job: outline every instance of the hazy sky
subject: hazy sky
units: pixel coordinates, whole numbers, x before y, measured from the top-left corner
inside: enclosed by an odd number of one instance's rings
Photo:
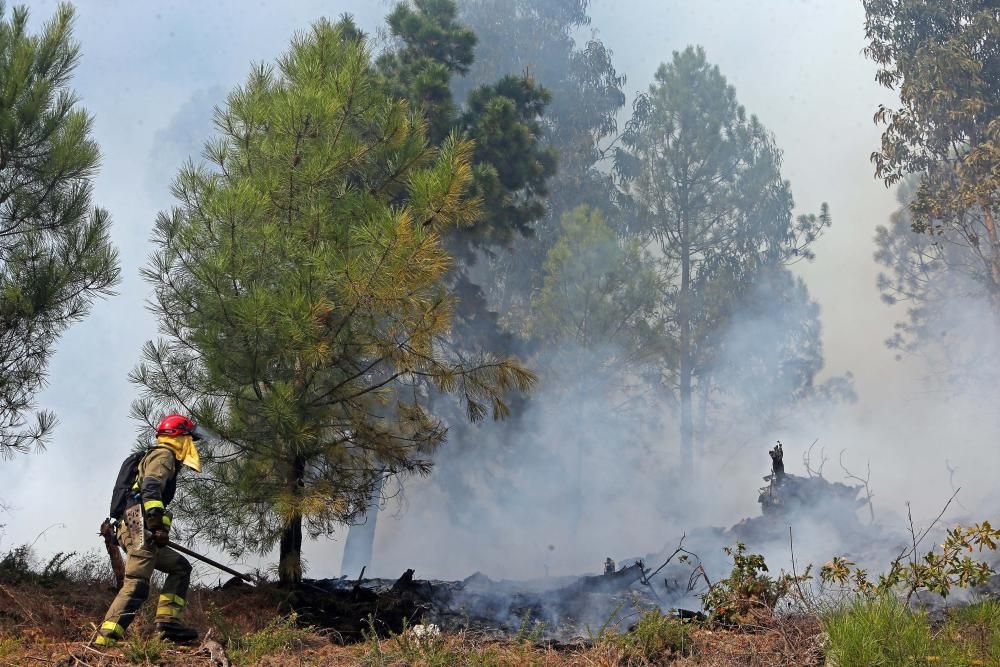
[[[169,204],[168,178],[192,150],[197,151],[210,126],[212,106],[247,75],[251,62],[270,61],[284,49],[292,33],[319,17],[353,13],[362,27],[373,32],[390,8],[383,0],[340,0],[279,2],[87,0],[79,3],[76,36],[83,44],[83,57],[73,83],[95,121],[95,136],[103,151],[103,166],[96,185],[96,202],[112,212],[114,238],[122,257],[124,279],[118,296],[98,303],[89,319],[75,326],[63,339],[50,368],[50,385],[39,402],[59,415],[60,425],[47,452],[0,463],[0,498],[13,508],[1,517],[0,550],[34,539],[44,528],[57,523],[36,545],[44,552],[97,546],[94,534],[105,511],[117,467],[133,442],[134,426],[126,416],[136,391],[126,380],[144,341],[155,335],[155,323],[143,307],[148,288],[137,276],[151,249],[148,241],[156,212]],[[616,67],[628,75],[628,95],[646,88],[658,64],[689,44],[700,44],[736,88],[740,101],[774,132],[785,155],[784,175],[791,181],[799,212],[816,212],[824,200],[830,204],[835,226],[816,246],[817,261],[800,269],[822,309],[827,367],[832,374],[854,371],[861,400],[854,415],[860,424],[901,406],[915,375],[913,364],[898,364],[882,344],[898,314],[879,302],[872,259],[874,226],[886,221],[895,204],[894,196],[873,178],[868,156],[880,136],[871,119],[878,104],[893,98],[874,83],[874,67],[863,58],[863,12],[859,1],[743,0],[593,0],[593,28],[614,52]],[[305,547],[315,576],[337,573],[339,542],[325,548]],[[854,445],[860,460],[868,456],[889,466],[905,450],[904,443],[888,444],[878,453],[868,444]],[[55,1],[29,2],[35,25],[55,11]],[[884,487],[902,493],[908,485],[907,475],[885,471]]]

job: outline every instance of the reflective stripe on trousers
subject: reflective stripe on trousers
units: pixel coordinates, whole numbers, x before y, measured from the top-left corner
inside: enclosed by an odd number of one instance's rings
[[[125,524],[120,524],[118,539],[128,554],[126,563],[124,583],[111,605],[105,617],[105,624],[112,623],[122,628],[122,635],[149,594],[149,582],[154,570],[167,573],[157,608],[157,621],[177,620],[183,609],[190,581],[191,565],[182,555],[167,547],[159,547],[151,543],[142,548],[137,548],[137,541],[133,540]],[[101,636],[114,639],[102,624]]]

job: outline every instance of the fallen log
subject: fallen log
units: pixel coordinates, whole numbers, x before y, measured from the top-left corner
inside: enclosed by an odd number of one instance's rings
[[[612,593],[620,591],[643,578],[645,570],[642,561],[638,561],[633,564],[619,570],[605,573],[601,575],[585,576],[581,577],[575,582],[555,592],[560,597],[569,598],[590,593]]]
[[[307,582],[293,590],[287,601],[288,609],[297,613],[303,622],[335,633],[342,643],[361,641],[370,633],[382,637],[403,632],[405,627],[419,624],[422,616],[434,599],[434,589],[417,586],[413,579],[413,570],[408,570],[390,587],[386,588],[376,581],[373,587],[366,579],[347,582],[342,578]]]

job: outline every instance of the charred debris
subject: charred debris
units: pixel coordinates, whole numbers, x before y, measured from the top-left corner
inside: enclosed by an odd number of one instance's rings
[[[856,512],[871,500],[862,496],[868,484],[852,485],[830,482],[806,462],[807,477],[786,473],[781,442],[770,453],[773,468],[758,496],[762,515],[744,520],[729,529],[702,529],[681,538],[673,550],[618,562],[608,557],[599,574],[528,581],[496,581],[479,572],[461,581],[420,580],[410,568],[397,579],[364,578],[364,569],[356,580],[345,577],[303,582],[287,598],[288,609],[294,609],[303,621],[328,630],[342,642],[355,641],[372,632],[384,636],[418,624],[435,624],[442,630],[471,630],[499,636],[532,633],[553,641],[571,641],[644,609],[671,609],[681,617],[699,615],[700,601],[697,596],[710,583],[705,566],[694,549],[721,552],[721,547],[738,542],[761,544],[784,534],[786,541],[791,519],[835,527],[839,532],[865,532]]]
[[[827,460],[824,453],[817,469],[812,468],[812,446],[803,457],[803,464],[807,476],[785,473],[783,445],[780,441],[769,452],[772,463],[771,473],[762,479],[768,484],[760,489],[758,500],[762,515],[745,519],[728,531],[742,542],[762,542],[777,536],[775,531],[786,532],[792,520],[832,529],[841,537],[861,534],[863,528],[857,512],[866,506],[871,507],[871,497],[867,480],[854,475],[844,468],[844,475],[861,483],[854,485],[828,481],[821,472]]]
[[[597,629],[608,621],[609,610],[626,607],[652,609],[661,607],[644,576],[647,571],[641,560],[605,574],[527,582],[495,581],[479,572],[461,581],[417,580],[411,568],[396,580],[380,579],[361,579],[352,581],[344,577],[307,582],[296,589],[288,602],[304,622],[334,631],[345,642],[353,641],[372,631],[384,636],[417,624],[433,624],[444,630],[472,630],[500,636],[537,633],[551,639],[568,641],[585,634],[587,627]]]

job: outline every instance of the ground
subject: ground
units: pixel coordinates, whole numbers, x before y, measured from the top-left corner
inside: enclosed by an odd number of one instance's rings
[[[297,626],[295,614],[284,609],[285,592],[273,586],[224,590],[198,588],[191,591],[186,621],[198,626],[210,642],[183,648],[152,638],[152,604],[147,604],[129,631],[129,638],[111,651],[101,653],[86,647],[113,593],[111,586],[67,581],[0,583],[0,665],[82,665],[103,666],[141,664],[186,666],[214,664],[209,649],[217,642],[233,665],[553,665],[631,665],[672,663],[678,665],[819,665],[819,624],[807,618],[765,622],[735,630],[701,628],[664,617],[646,619],[637,624],[632,633],[607,632],[590,640],[568,645],[545,644],[528,632],[499,640],[482,634],[462,632],[419,638],[414,630],[393,637],[340,645],[335,634]]]
[[[713,587],[710,616],[683,619],[638,605],[621,608],[601,627],[588,626],[584,638],[557,643],[535,623],[504,634],[466,630],[441,632],[434,626],[406,624],[393,632],[377,619],[364,619],[369,628],[382,628],[382,637],[367,632],[351,636],[309,625],[311,599],[273,584],[226,588],[194,587],[189,593],[185,619],[204,634],[194,646],[178,646],[158,640],[153,633],[154,603],[146,604],[123,642],[111,651],[99,652],[88,646],[115,592],[109,573],[99,560],[58,555],[42,566],[29,558],[28,550],[16,549],[0,559],[0,667],[30,665],[98,666],[151,665],[263,665],[478,666],[563,665],[617,666],[672,665],[677,667],[741,665],[745,667],[831,665],[838,667],[906,667],[923,665],[1000,666],[1000,602],[984,588],[983,599],[953,607],[937,603],[932,614],[911,608],[896,594],[877,597],[853,594],[833,604],[832,598],[812,597],[799,586],[761,574],[758,556],[735,549],[733,574]]]

